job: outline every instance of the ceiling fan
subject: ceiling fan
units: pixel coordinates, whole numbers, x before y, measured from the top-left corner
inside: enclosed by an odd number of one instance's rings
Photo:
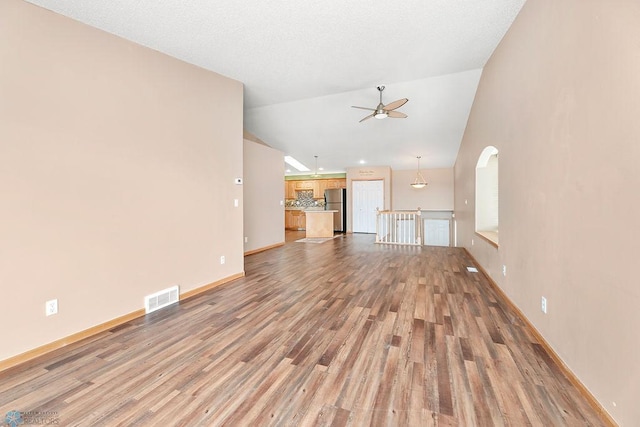
[[[380,102],[375,109],[363,107],[355,106],[351,106],[354,108],[363,109],[373,111],[373,113],[363,118],[358,122],[362,122],[374,116],[377,119],[383,119],[388,117],[393,118],[405,118],[408,116],[405,114],[397,111],[393,111],[405,104],[409,100],[406,98],[400,99],[390,103],[385,106],[382,102],[382,93],[385,88],[384,84],[376,87],[380,93]]]

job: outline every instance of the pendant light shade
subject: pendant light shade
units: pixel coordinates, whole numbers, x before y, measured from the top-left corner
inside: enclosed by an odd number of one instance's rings
[[[413,188],[418,189],[424,188],[427,184],[427,183],[420,171],[420,162],[421,156],[417,156],[418,162],[418,170],[414,182],[410,184]]]

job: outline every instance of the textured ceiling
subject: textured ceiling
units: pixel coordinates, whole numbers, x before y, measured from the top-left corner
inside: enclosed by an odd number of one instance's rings
[[[455,159],[482,68],[522,7],[524,0],[408,0],[397,2],[327,0],[312,2],[293,0],[258,1],[196,0],[187,2],[175,0],[32,0],[38,5],[180,59],[243,82],[245,86],[245,129],[271,145],[313,167],[313,155],[319,155],[319,165],[330,171],[341,171],[363,159],[370,165],[388,165],[395,169],[415,169],[417,155],[423,155],[422,167],[451,167]],[[384,104],[405,96],[410,101],[399,110],[409,115],[407,119],[370,120],[357,123],[368,112],[349,108],[353,105],[376,107],[379,98],[375,86],[385,83]]]

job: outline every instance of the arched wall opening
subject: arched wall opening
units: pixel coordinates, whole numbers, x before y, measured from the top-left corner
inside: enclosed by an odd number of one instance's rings
[[[497,245],[498,243],[499,221],[499,166],[498,149],[493,146],[488,146],[481,152],[476,165],[475,217],[475,231],[479,234]]]

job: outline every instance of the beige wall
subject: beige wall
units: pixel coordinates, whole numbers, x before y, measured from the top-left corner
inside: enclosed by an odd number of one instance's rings
[[[638,196],[640,153],[640,6],[637,1],[553,1],[529,0],[484,69],[455,168],[455,202],[459,244],[467,247],[593,394],[621,425],[636,425],[640,417],[640,375],[638,330],[640,326],[640,282],[635,267],[640,249],[640,200]],[[483,147],[494,144],[500,151],[499,249],[495,249],[474,235],[474,168]],[[541,313],[540,296],[548,298],[548,314]],[[501,275],[501,265],[507,265],[507,277]]]
[[[235,186],[233,178],[242,176],[242,84],[184,63],[18,0],[0,1],[0,282],[3,304],[0,316],[4,344],[0,349],[1,360],[142,308],[144,295],[178,284],[183,292],[243,272],[242,205],[234,209],[233,198],[242,199],[242,186]],[[59,299],[59,315],[44,316],[45,300]],[[226,255],[226,265],[219,265],[221,256]]]
[[[363,166],[361,167],[355,167],[347,168],[346,172],[347,184],[347,231],[351,233],[353,220],[352,211],[352,203],[353,199],[352,194],[352,182],[355,180],[384,180],[384,207],[380,210],[388,210],[392,209],[391,200],[391,179],[392,181],[391,168],[388,166]]]
[[[244,235],[248,241],[244,244],[244,252],[257,250],[278,244],[284,243],[284,185],[283,152],[274,149],[260,143],[244,139]]]
[[[421,189],[414,189],[409,185],[415,181],[417,170],[392,170],[392,184],[391,188],[392,204],[394,210],[414,210],[419,207],[423,210],[447,210],[452,211],[454,206],[454,177],[453,168],[448,168],[444,169],[422,169],[421,172],[428,184],[427,186]]]

